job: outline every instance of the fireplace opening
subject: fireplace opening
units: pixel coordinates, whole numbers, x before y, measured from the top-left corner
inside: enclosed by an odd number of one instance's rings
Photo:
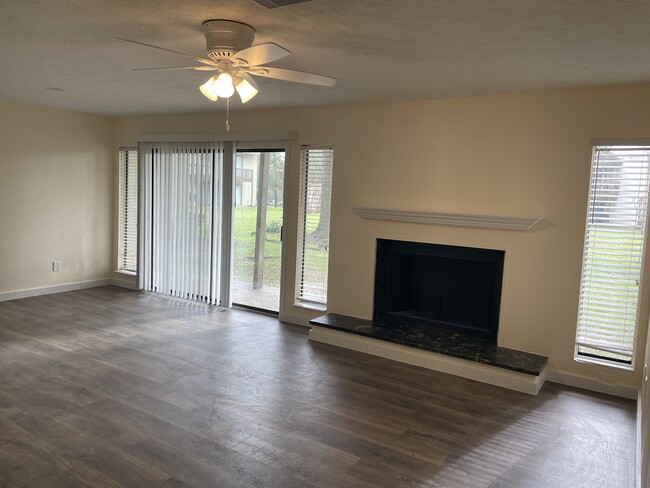
[[[383,324],[413,322],[425,325],[440,326],[452,329],[463,335],[487,338],[497,340],[505,251],[382,239],[378,238],[374,298],[374,320]]]

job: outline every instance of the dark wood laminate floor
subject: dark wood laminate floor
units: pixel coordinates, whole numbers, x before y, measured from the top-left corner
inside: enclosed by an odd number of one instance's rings
[[[549,384],[535,397],[308,341],[305,329],[244,311],[227,311],[155,295],[107,287],[0,303],[0,487],[165,487],[170,488],[331,487],[358,488],[589,487],[633,487],[635,418],[634,402]]]

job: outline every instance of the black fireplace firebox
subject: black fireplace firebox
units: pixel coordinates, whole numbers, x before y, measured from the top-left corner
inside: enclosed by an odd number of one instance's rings
[[[505,251],[402,241],[378,239],[374,297],[374,321],[383,324],[413,322],[454,329],[464,335],[488,338],[496,340],[498,331]]]

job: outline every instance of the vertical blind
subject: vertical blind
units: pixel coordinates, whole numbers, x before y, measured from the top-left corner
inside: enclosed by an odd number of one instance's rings
[[[136,272],[137,266],[138,192],[138,153],[136,148],[121,148],[119,152],[118,197],[118,258],[117,267],[119,271]]]
[[[296,301],[301,302],[325,305],[327,300],[328,263],[329,259],[329,233],[330,227],[333,151],[332,147],[312,146],[301,146],[301,173],[300,177],[301,185],[298,230],[297,266],[296,289]]]
[[[143,215],[147,218],[142,233],[143,266],[142,285],[146,290],[218,305],[220,270],[220,243],[221,179],[223,159],[223,148],[221,143],[214,142],[166,143],[140,143],[140,152],[143,165]]]
[[[630,363],[633,357],[641,276],[647,225],[647,213],[650,167],[650,146],[595,146],[593,154],[584,250],[576,344],[577,354]]]

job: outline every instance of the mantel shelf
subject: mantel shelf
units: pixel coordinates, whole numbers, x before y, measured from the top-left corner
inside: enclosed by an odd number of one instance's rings
[[[542,217],[520,217],[453,213],[449,213],[399,209],[377,208],[355,206],[351,208],[355,214],[364,219],[419,223],[423,224],[474,227],[523,231],[528,231],[541,221]]]

